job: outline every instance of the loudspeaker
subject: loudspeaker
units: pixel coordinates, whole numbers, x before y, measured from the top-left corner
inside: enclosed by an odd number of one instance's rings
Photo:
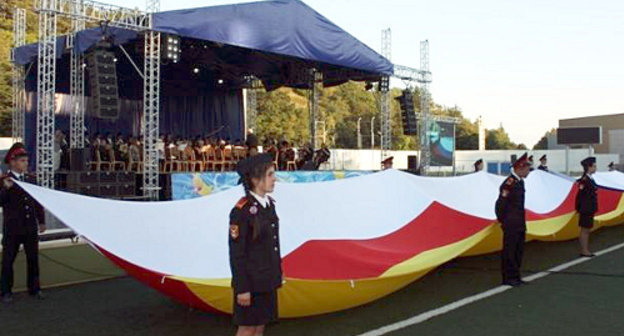
[[[115,119],[119,118],[119,105],[118,86],[116,72],[115,54],[107,50],[97,48],[87,55],[89,78],[93,107],[98,118]]]
[[[403,130],[404,135],[408,135],[413,136],[418,134],[417,120],[414,108],[413,97],[412,92],[407,89],[403,91],[402,95],[396,98],[399,102],[401,111]]]
[[[511,164],[513,165],[517,160],[517,156],[516,154],[512,154],[511,157]]]
[[[81,149],[71,149],[70,152],[70,170],[73,171],[82,171],[86,170],[86,163],[88,160],[88,152],[89,151],[84,148],[79,148]]]
[[[408,158],[408,170],[413,171],[417,170],[418,168],[418,157],[414,155],[409,155]]]

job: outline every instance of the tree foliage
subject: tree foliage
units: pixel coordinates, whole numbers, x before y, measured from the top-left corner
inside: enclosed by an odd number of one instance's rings
[[[553,128],[545,133],[544,135],[533,147],[534,150],[543,150],[548,149],[548,137],[551,135],[556,134],[556,129]]]

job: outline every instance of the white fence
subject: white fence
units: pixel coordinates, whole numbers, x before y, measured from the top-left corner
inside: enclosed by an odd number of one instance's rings
[[[490,150],[486,151],[455,151],[455,167],[433,167],[429,170],[434,173],[438,172],[448,176],[454,173],[465,173],[474,171],[474,162],[480,158],[484,160],[486,168],[488,163],[510,162],[511,155],[521,155],[526,151],[520,150]],[[334,149],[328,163],[322,167],[327,170],[380,170],[381,153],[379,150],[362,150]],[[543,150],[529,151],[529,155],[533,155],[535,164],[539,166],[539,158],[545,153],[548,158],[548,165],[550,170],[564,173],[568,171],[572,174],[582,172],[580,161],[590,155],[589,149],[571,149],[566,156],[566,150]],[[419,156],[419,151],[390,151],[389,155],[394,156],[394,169],[408,169],[408,156],[412,155]],[[610,162],[619,163],[619,154],[594,154],[597,159],[598,171],[606,171]]]

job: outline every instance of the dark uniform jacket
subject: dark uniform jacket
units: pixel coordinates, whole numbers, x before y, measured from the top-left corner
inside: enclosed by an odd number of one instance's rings
[[[584,174],[579,180],[577,180],[579,190],[578,191],[576,199],[576,209],[580,214],[585,215],[593,215],[597,212],[598,208],[597,191],[597,187],[593,179],[591,179],[588,174]]]
[[[547,166],[543,165],[538,166],[538,169],[544,171],[548,172],[549,171]]]
[[[509,230],[522,232],[526,231],[525,206],[525,195],[524,182],[514,175],[510,175],[499,188],[499,196],[496,202],[495,209],[496,215],[498,220],[502,225],[503,230]]]
[[[268,206],[264,209],[254,197],[243,197],[232,210],[230,216],[230,229],[229,244],[230,264],[232,275],[232,286],[236,294],[249,292],[256,293],[271,292],[282,285],[282,273],[279,238],[279,220],[275,210],[274,201],[269,198]]]
[[[9,190],[2,184],[0,191],[0,204],[3,208],[3,235],[8,235],[35,234],[38,230],[38,225],[45,224],[44,208],[19,186],[15,183]],[[36,179],[34,176],[24,175],[25,182],[36,184]],[[11,177],[14,181],[19,179],[10,172],[1,179]]]

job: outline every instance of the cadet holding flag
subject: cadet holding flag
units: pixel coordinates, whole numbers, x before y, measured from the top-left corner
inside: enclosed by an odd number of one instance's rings
[[[577,181],[578,187],[578,191],[576,199],[576,209],[579,213],[579,221],[580,233],[579,237],[580,249],[580,255],[583,257],[594,257],[595,255],[589,251],[589,237],[592,227],[593,229],[594,215],[598,209],[597,188],[596,184],[591,175],[595,173],[596,169],[596,161],[595,157],[589,157],[580,162],[584,170],[583,176]]]
[[[0,192],[0,204],[3,210],[2,261],[2,267],[0,279],[0,289],[2,293],[2,302],[7,304],[13,302],[13,296],[12,292],[14,279],[13,266],[21,245],[23,245],[27,263],[27,285],[29,294],[38,299],[44,299],[40,290],[39,277],[38,250],[39,234],[46,230],[44,210],[41,205],[13,181],[21,181],[36,184],[36,177],[27,174],[28,160],[28,154],[22,143],[15,143],[9,150],[5,158],[5,162],[10,168],[7,174],[2,177]]]
[[[282,273],[279,236],[279,219],[276,212],[274,200],[266,194],[273,192],[276,180],[272,156],[268,154],[260,154],[240,161],[237,166],[237,171],[245,190],[245,196],[241,198],[232,210],[230,215],[229,238],[229,246],[230,264],[232,275],[232,285],[234,293],[233,323],[238,326],[237,336],[255,336],[262,335],[266,325],[277,320],[278,316],[277,290],[282,284]]]
[[[503,249],[501,254],[502,264],[502,284],[516,287],[525,283],[521,278],[520,269],[522,262],[526,230],[525,207],[525,196],[524,179],[528,176],[531,166],[526,153],[513,163],[513,167],[510,175],[499,188],[499,196],[496,202],[495,210],[498,221],[502,224],[503,236]]]

